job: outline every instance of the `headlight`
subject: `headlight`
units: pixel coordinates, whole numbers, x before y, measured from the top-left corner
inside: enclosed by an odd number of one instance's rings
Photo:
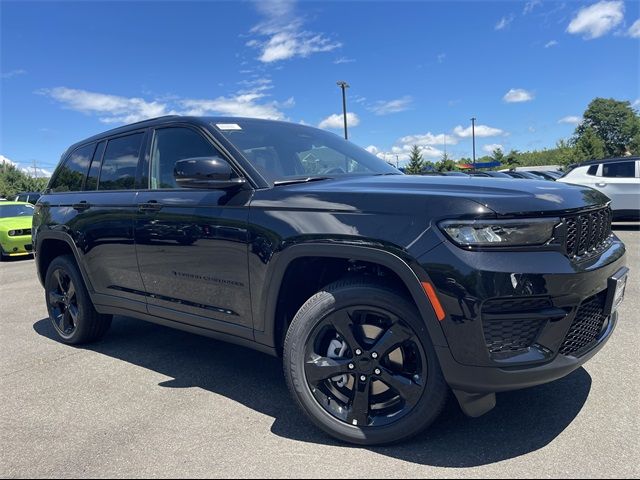
[[[9,236],[16,236],[21,234],[21,230],[10,230],[8,233]]]
[[[544,245],[552,239],[555,226],[561,221],[557,217],[548,219],[487,220],[451,221],[440,222],[440,227],[450,239],[460,246],[471,247],[526,246]]]
[[[8,232],[8,236],[18,236],[29,235],[31,234],[31,230],[29,229],[16,229],[14,230],[9,230]]]

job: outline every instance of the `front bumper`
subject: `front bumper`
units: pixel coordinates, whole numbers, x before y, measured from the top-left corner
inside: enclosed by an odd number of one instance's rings
[[[586,262],[577,263],[558,252],[467,252],[445,242],[425,256],[420,262],[436,287],[447,317],[440,323],[448,345],[436,347],[442,370],[446,380],[456,393],[483,394],[530,387],[558,379],[578,368],[600,350],[615,328],[617,312],[607,316],[593,314],[590,308],[604,303],[609,285],[608,280],[623,268],[625,263],[625,247],[616,237],[607,250]],[[576,327],[586,315],[591,315],[602,323],[587,321],[586,328],[593,337],[582,343],[572,341]]]
[[[32,239],[30,235],[25,236],[18,236],[14,237],[4,236],[3,237],[0,243],[1,251],[2,255],[7,256],[19,256],[28,255],[33,253],[32,243]]]

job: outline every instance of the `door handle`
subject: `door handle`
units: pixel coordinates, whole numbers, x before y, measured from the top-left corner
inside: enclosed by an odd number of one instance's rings
[[[73,204],[72,207],[74,209],[78,211],[83,211],[89,209],[91,205],[86,201],[81,201],[81,202]]]
[[[606,187],[607,184],[605,183],[596,183],[596,186],[601,187]]]
[[[139,204],[138,207],[140,212],[156,212],[162,209],[163,206],[156,201],[155,200],[151,200],[150,202],[144,203]]]

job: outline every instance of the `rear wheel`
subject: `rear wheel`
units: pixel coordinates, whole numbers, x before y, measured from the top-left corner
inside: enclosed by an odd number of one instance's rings
[[[413,436],[431,424],[441,411],[446,401],[448,392],[432,345],[423,322],[413,304],[396,292],[378,284],[353,280],[336,282],[310,298],[299,310],[288,331],[284,348],[286,377],[291,391],[302,408],[316,425],[336,438],[353,443],[368,445],[391,443]]]
[[[47,271],[45,279],[45,292],[49,316],[55,330],[62,341],[69,344],[80,344],[94,341],[102,337],[111,325],[112,316],[100,314],[94,308],[80,273],[73,257],[69,255],[64,255],[56,258],[52,261]]]

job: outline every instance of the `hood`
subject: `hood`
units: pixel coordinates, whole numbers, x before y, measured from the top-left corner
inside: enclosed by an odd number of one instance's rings
[[[586,187],[544,180],[511,179],[478,177],[390,175],[388,176],[350,176],[312,183],[293,185],[288,187],[299,191],[359,193],[415,194],[457,197],[474,201],[501,215],[535,214],[570,211],[608,204],[609,198],[597,190]]]
[[[0,229],[7,230],[32,228],[32,216],[19,216],[17,217],[10,217],[0,218]]]

